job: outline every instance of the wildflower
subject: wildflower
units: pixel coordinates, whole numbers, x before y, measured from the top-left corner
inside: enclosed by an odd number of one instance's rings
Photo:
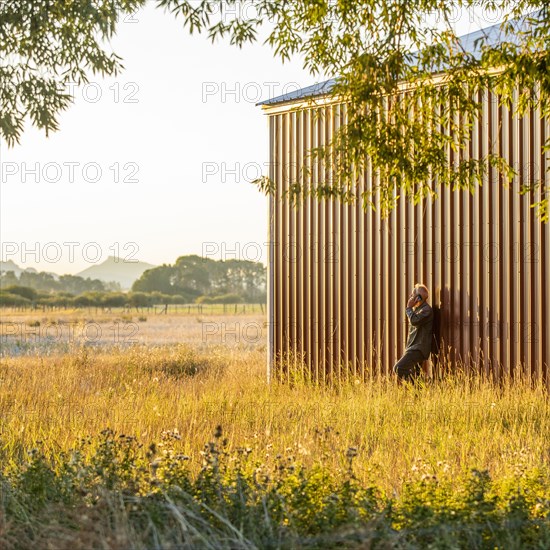
[[[350,458],[357,456],[357,447],[349,447],[346,453],[346,455],[349,459]]]
[[[309,451],[304,447],[300,444],[298,447],[298,454],[303,455],[309,455]]]

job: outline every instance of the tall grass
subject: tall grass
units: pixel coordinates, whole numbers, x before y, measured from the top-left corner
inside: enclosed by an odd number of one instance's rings
[[[104,548],[160,549],[171,548],[251,549],[256,548],[463,548],[547,548],[550,543],[549,473],[539,469],[523,469],[511,477],[493,480],[487,471],[474,470],[454,480],[445,467],[430,473],[422,466],[409,474],[400,497],[386,495],[375,485],[361,485],[354,473],[355,448],[347,449],[347,470],[338,473],[321,464],[305,467],[293,456],[279,456],[274,467],[251,459],[251,448],[241,448],[229,453],[222,428],[218,427],[204,449],[201,469],[193,476],[187,467],[188,457],[174,451],[174,442],[182,438],[177,431],[165,432],[161,442],[144,447],[137,438],[104,430],[96,437],[83,438],[73,450],[48,459],[36,448],[22,464],[5,467],[0,475],[0,538],[6,548],[21,549],[35,547],[83,549]]]
[[[392,379],[356,380],[352,375],[337,385],[313,386],[304,372],[296,369],[288,383],[266,383],[265,330],[259,338],[246,338],[248,324],[262,329],[264,320],[256,314],[224,318],[189,315],[154,316],[141,320],[108,315],[76,319],[74,312],[59,318],[13,316],[0,329],[4,346],[0,358],[0,547],[15,550],[31,548],[75,549],[262,548],[550,548],[550,414],[547,391],[524,380],[500,386],[459,373],[421,388],[398,387]],[[78,338],[50,340],[41,333],[50,325],[67,323],[100,325],[104,337],[93,345]],[[113,340],[112,325],[137,329],[138,344]],[[32,332],[29,338],[12,334],[15,326],[21,326],[21,336]]]
[[[129,350],[104,353],[83,348],[69,355],[3,358],[0,363],[0,438],[3,456],[20,461],[28,449],[38,447],[49,457],[69,449],[78,438],[97,433],[107,427],[140,438],[145,444],[159,440],[163,431],[176,429],[181,436],[176,450],[190,456],[190,470],[199,471],[201,460],[199,453],[217,425],[221,425],[231,448],[249,446],[253,456],[269,464],[279,453],[296,456],[306,466],[319,462],[336,472],[346,468],[348,448],[356,449],[355,474],[361,482],[375,481],[382,490],[399,494],[405,477],[420,463],[435,469],[439,463],[456,475],[471,468],[486,469],[495,477],[513,474],[520,462],[525,468],[548,467],[550,457],[548,397],[543,387],[534,388],[520,381],[511,387],[498,388],[486,382],[451,377],[419,390],[396,386],[392,379],[314,388],[304,384],[266,384],[264,349],[220,346],[201,351],[189,346],[148,347],[138,346]]]

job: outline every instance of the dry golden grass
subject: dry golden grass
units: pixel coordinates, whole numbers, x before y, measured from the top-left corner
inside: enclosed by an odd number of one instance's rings
[[[159,441],[162,431],[177,429],[181,435],[181,451],[191,456],[191,467],[200,467],[200,451],[219,424],[232,447],[251,447],[253,456],[264,462],[274,460],[276,454],[290,455],[307,464],[318,460],[335,469],[345,469],[347,448],[356,447],[355,473],[361,480],[376,480],[378,486],[390,492],[400,490],[402,481],[413,468],[443,469],[459,472],[467,468],[486,468],[495,476],[510,474],[518,465],[548,467],[550,460],[550,412],[546,390],[522,384],[500,389],[480,381],[468,385],[457,376],[418,391],[396,386],[393,380],[344,385],[338,388],[315,388],[305,385],[267,384],[265,341],[210,342],[205,346],[197,331],[194,344],[148,345],[149,339],[126,349],[75,347],[70,353],[5,357],[0,361],[0,443],[8,457],[20,457],[27,449],[38,446],[53,454],[71,447],[78,438],[110,427],[120,432],[136,434],[144,441]],[[182,321],[192,327],[200,323],[193,319],[170,320],[163,326],[175,336],[182,331]],[[240,320],[232,316],[224,322],[231,323]],[[153,324],[148,320],[145,324],[154,332]]]

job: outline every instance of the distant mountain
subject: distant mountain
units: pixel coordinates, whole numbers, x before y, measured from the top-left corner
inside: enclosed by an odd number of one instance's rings
[[[137,261],[130,262],[110,256],[104,262],[90,267],[76,274],[78,276],[85,278],[98,279],[104,282],[109,282],[114,281],[119,283],[122,289],[130,289],[134,281],[141,277],[142,273],[157,266],[145,262]]]
[[[4,272],[13,271],[16,276],[18,276],[25,270],[17,265],[13,260],[10,260],[6,261],[0,261],[0,272]]]
[[[13,271],[18,278],[22,272],[37,273],[36,269],[31,267],[27,268],[23,268],[18,265],[12,260],[6,261],[0,261],[0,273],[4,273],[6,272]],[[56,278],[59,276],[56,274],[51,272],[47,272]]]

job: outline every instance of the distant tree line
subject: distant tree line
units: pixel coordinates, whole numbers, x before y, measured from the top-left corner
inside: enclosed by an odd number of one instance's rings
[[[48,293],[55,292],[68,293],[75,295],[86,292],[121,291],[120,285],[115,282],[106,283],[98,279],[84,278],[80,276],[68,274],[57,276],[47,272],[40,272],[22,271],[18,277],[14,271],[0,272],[0,289],[12,286],[20,286]]]
[[[136,309],[149,308],[160,305],[165,306],[191,303],[186,297],[179,295],[168,295],[155,291],[148,293],[137,291],[125,292],[101,291],[90,291],[75,295],[65,292],[42,292],[25,286],[14,285],[0,288],[0,307],[8,307],[25,309],[30,308],[66,309],[71,308],[99,308],[103,309],[120,308]],[[227,294],[215,297],[201,296],[194,301],[198,304],[237,304],[246,303],[243,297],[235,294]]]
[[[266,268],[262,263],[245,260],[230,259],[224,261],[201,257],[197,255],[186,255],[177,259],[174,265],[164,265],[145,271],[139,279],[135,281],[132,287],[132,291],[151,292],[159,292],[163,294],[183,296],[188,302],[217,303],[234,303],[235,297],[240,297],[241,301],[249,303],[264,303],[266,299]]]
[[[20,285],[13,285],[0,288],[0,306],[22,308],[32,307],[65,308],[100,308],[104,309],[117,308],[137,308],[152,307],[156,305],[182,304],[187,302],[182,296],[171,296],[156,292],[149,293],[137,292],[89,291],[76,295],[66,292],[44,292]]]
[[[121,292],[119,283],[105,283],[99,280],[70,275],[55,276],[49,273],[22,272],[18,278],[12,270],[0,274],[0,306],[23,308],[33,307],[66,308],[149,308],[157,305],[184,304],[217,304],[266,303],[266,269],[261,263],[236,260],[216,261],[191,255],[180,257],[174,265],[165,265],[146,271],[134,284],[130,292]]]

